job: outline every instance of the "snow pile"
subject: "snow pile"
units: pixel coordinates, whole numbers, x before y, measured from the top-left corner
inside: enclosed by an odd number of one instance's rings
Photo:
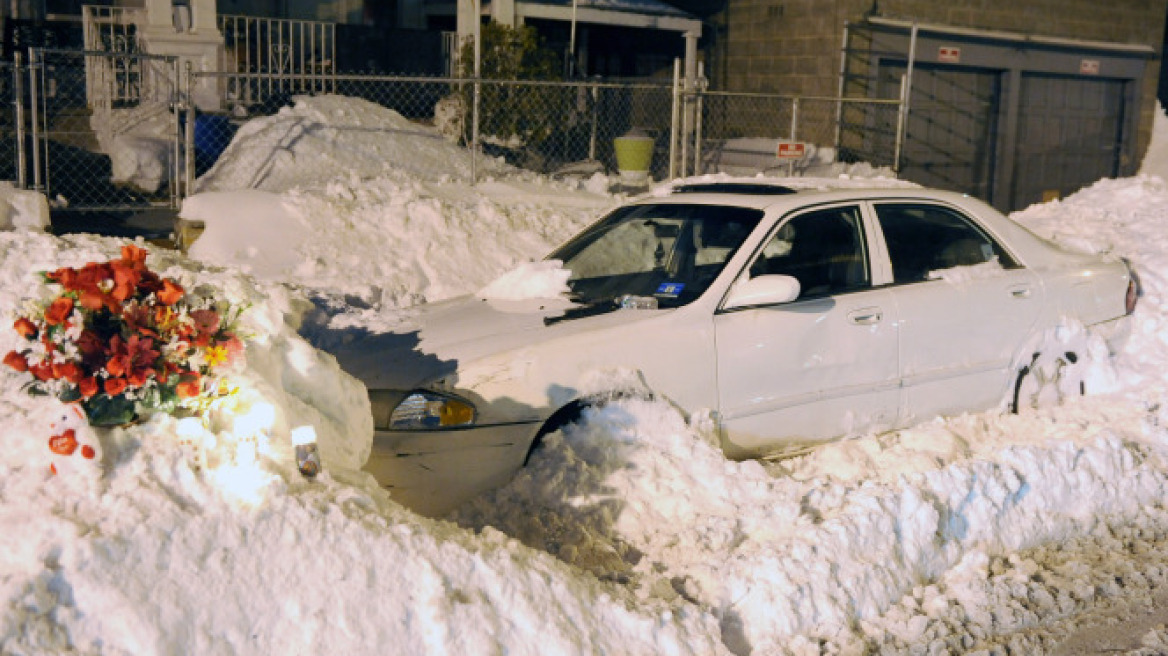
[[[1142,605],[1168,578],[1168,388],[1165,384],[1168,250],[1161,217],[1168,213],[1168,188],[1158,176],[1101,182],[1071,197],[1017,213],[1018,221],[1069,246],[1129,256],[1146,286],[1126,349],[1110,362],[1099,353],[1087,397],[1017,415],[986,413],[933,420],[908,430],[841,441],[796,458],[772,462],[728,462],[713,442],[708,415],[685,416],[641,386],[635,372],[598,372],[595,391],[609,402],[547,440],[514,482],[461,508],[447,523],[422,519],[399,506],[352,467],[363,458],[371,429],[363,390],[294,332],[311,332],[302,292],[354,327],[376,332],[408,315],[410,303],[480,290],[504,272],[543,254],[614,200],[594,177],[583,186],[512,173],[473,188],[433,176],[426,163],[458,155],[447,144],[396,125],[377,108],[317,98],[247,130],[207,184],[241,187],[195,196],[183,213],[209,221],[199,265],[173,254],[152,253],[151,264],[165,274],[213,285],[231,301],[247,305],[248,367],[239,376],[241,415],[266,402],[275,409],[267,439],[235,434],[226,419],[191,444],[169,417],[101,434],[105,468],[103,476],[49,476],[45,440],[60,405],[21,393],[17,374],[0,371],[0,445],[10,454],[0,466],[0,517],[16,529],[0,537],[0,651],[19,653],[459,653],[800,654],[1045,652],[1081,628],[1079,615],[1129,599]],[[19,231],[0,234],[0,312],[9,312],[37,284],[34,271],[109,257],[121,242]],[[308,483],[296,471],[286,433],[304,423],[317,427],[326,473]],[[1132,651],[1163,649],[1163,626],[1136,630]],[[374,130],[330,131],[336,121],[391,127],[383,142]],[[552,265],[534,264],[539,291],[557,287]],[[1042,339],[1086,340],[1071,325]],[[895,180],[841,179],[832,184],[899,185]],[[13,347],[16,334],[0,330],[0,351]],[[517,294],[522,285],[505,279],[498,293]],[[246,163],[248,154],[262,153],[271,166]]]
[[[47,200],[44,195],[38,192],[16,189],[13,183],[6,181],[0,181],[0,230],[28,229],[37,230],[46,230],[50,225],[50,216]]]
[[[281,286],[263,284],[236,272],[202,268],[172,254],[154,253],[148,263],[161,274],[215,287],[226,300],[249,307],[242,320],[248,365],[231,380],[240,389],[234,416],[246,415],[265,402],[273,407],[269,426],[255,434],[233,434],[231,417],[220,417],[193,443],[184,443],[177,421],[161,414],[140,425],[96,432],[105,452],[99,476],[49,472],[46,441],[61,404],[21,392],[22,376],[6,368],[0,375],[1,447],[7,455],[0,467],[0,519],[18,529],[0,536],[0,645],[5,653],[364,653],[380,652],[389,646],[398,653],[570,653],[575,652],[704,654],[720,652],[713,620],[697,610],[631,603],[622,590],[579,575],[549,556],[523,549],[498,531],[485,530],[478,535],[417,517],[391,501],[367,476],[354,470],[366,458],[372,426],[364,388],[294,334],[295,305]],[[77,235],[59,239],[36,232],[0,233],[0,313],[10,317],[24,296],[35,292],[37,270],[106,259],[117,252],[121,242]],[[288,438],[290,427],[305,424],[316,427],[325,472],[311,483],[297,473]],[[0,331],[0,350],[16,346],[16,331]]]
[[[477,293],[481,298],[493,300],[517,300],[551,298],[570,292],[567,282],[571,275],[571,271],[564,269],[561,260],[547,260],[525,263],[501,275]]]
[[[254,119],[242,125],[215,165],[197,183],[197,192],[248,189],[279,191],[325,183],[342,171],[363,178],[382,176],[400,180],[442,181],[451,179],[466,180],[470,178],[471,164],[469,152],[447,141],[437,130],[409,121],[396,112],[371,102],[348,97],[326,95],[322,96],[295,96],[293,106],[284,107],[274,116]],[[502,172],[510,168],[493,158],[480,158],[478,164],[486,174]]]

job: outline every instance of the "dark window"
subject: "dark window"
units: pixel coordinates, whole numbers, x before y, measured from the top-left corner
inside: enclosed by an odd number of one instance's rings
[[[934,205],[876,204],[876,212],[888,247],[895,283],[915,282],[933,279],[931,273],[956,267],[977,265],[995,261],[1005,269],[1019,268],[1018,263],[993,239],[969,219],[955,210]]]
[[[793,276],[800,282],[800,298],[830,295],[871,287],[866,244],[859,210],[855,207],[843,207],[811,212],[794,217],[784,223],[767,243],[750,269],[751,276],[777,274]]]

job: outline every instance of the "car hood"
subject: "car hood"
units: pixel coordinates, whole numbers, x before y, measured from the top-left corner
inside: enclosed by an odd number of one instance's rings
[[[412,389],[454,373],[467,363],[519,348],[532,347],[576,334],[646,319],[672,310],[623,310],[607,307],[591,308],[560,298],[505,301],[468,296],[437,303],[419,305],[402,311],[399,323],[386,332],[372,334],[352,340],[333,351],[343,369],[364,382],[369,389]]]

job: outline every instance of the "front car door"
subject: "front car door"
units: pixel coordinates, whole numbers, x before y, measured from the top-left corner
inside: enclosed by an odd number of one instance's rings
[[[787,303],[721,311],[714,317],[720,412],[725,434],[724,447],[729,455],[740,457],[796,449],[856,431],[889,428],[895,420],[898,395],[898,342],[894,301],[890,290],[873,287],[871,240],[867,236],[871,228],[857,204],[811,210],[784,219],[741,275],[750,277],[773,274],[791,275],[800,281],[800,297]]]
[[[1042,287],[1035,273],[1023,267],[998,240],[964,212],[949,206],[931,202],[872,202],[892,267],[892,285],[899,321],[902,391],[901,426],[932,416],[992,407],[1002,400],[1010,378],[1011,362],[1033,329],[1042,301]]]

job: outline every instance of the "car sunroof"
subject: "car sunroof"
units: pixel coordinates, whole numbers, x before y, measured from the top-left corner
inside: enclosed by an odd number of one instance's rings
[[[679,185],[671,189],[672,193],[723,193],[757,195],[785,195],[797,193],[795,189],[781,185],[771,184],[740,182],[712,182],[710,183],[695,183]]]

